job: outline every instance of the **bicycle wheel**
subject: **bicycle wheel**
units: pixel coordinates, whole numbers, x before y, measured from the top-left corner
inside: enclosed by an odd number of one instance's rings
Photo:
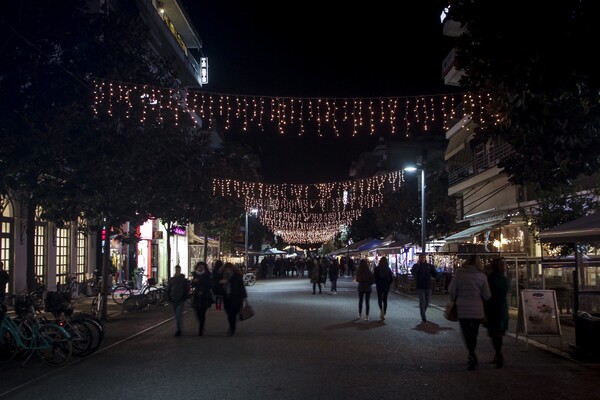
[[[19,347],[15,338],[12,332],[8,330],[4,329],[0,329],[0,362],[7,362],[13,360],[19,351]]]
[[[162,287],[157,287],[156,296],[158,298],[158,302],[159,304],[163,304],[168,302],[168,294],[166,290]]]
[[[37,332],[35,336],[35,346],[37,354],[46,364],[53,366],[58,366],[66,364],[70,360],[73,349],[73,345],[69,334],[65,329],[53,323],[42,323],[37,328]]]
[[[72,344],[73,348],[72,354],[75,356],[83,356],[88,354],[89,349],[93,342],[94,338],[93,339],[91,328],[84,321],[78,320],[71,320],[60,326],[64,327],[71,337]]]
[[[101,307],[102,309],[102,303],[100,299],[100,296],[96,296],[92,301],[91,306],[91,315],[96,318],[101,319],[102,317],[102,312]]]
[[[129,287],[122,285],[118,285],[116,286],[115,286],[112,292],[112,298],[115,303],[121,305],[128,298],[132,295],[132,291]]]
[[[150,305],[154,305],[159,304],[161,297],[161,295],[158,289],[158,288],[151,286],[145,289],[144,290],[144,295],[146,296],[146,300]]]
[[[104,329],[101,323],[97,320],[91,317],[80,316],[72,318],[71,322],[75,322],[77,323],[84,324],[88,327],[90,334],[90,341],[89,346],[86,351],[82,352],[79,356],[86,356],[91,354],[95,352],[100,346],[103,340],[104,336]]]
[[[255,284],[256,282],[256,276],[253,274],[249,273],[244,275],[244,282],[246,285],[247,286],[251,286]]]

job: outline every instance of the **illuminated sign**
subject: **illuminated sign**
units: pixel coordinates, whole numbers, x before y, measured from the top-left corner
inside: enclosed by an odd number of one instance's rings
[[[201,70],[200,71],[201,74],[200,81],[201,84],[207,84],[208,82],[208,57],[201,57],[200,66]]]
[[[186,235],[186,228],[182,226],[173,226],[172,231],[173,234],[180,235]]]

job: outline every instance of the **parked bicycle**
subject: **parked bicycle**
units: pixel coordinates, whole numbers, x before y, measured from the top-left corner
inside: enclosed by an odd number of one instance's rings
[[[124,283],[115,285],[112,290],[112,299],[117,304],[123,304],[131,295],[141,295],[145,297],[148,304],[156,304],[163,301],[165,297],[164,289],[157,287],[156,282],[154,278],[148,278],[147,280],[139,290],[135,288],[131,281],[124,281]]]
[[[20,325],[8,315],[7,308],[4,304],[0,304],[0,362],[10,361],[15,358],[18,354],[22,353],[26,356],[23,365],[35,354],[44,362],[49,365],[56,366],[63,365],[69,361],[73,351],[71,337],[65,329],[57,324],[40,321],[36,314],[27,324],[21,323]],[[18,311],[24,305],[19,298],[15,302]],[[33,305],[25,304],[28,309]]]
[[[45,306],[45,310],[53,315],[54,319],[43,318],[47,322],[54,322],[65,328],[71,336],[73,344],[73,355],[78,356],[86,356],[95,352],[100,346],[104,337],[104,327],[98,320],[89,314],[75,313],[72,307],[70,293],[58,292],[48,292],[46,296]]]

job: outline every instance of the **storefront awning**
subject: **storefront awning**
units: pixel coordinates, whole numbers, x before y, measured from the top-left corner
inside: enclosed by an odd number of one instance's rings
[[[588,215],[566,223],[544,231],[539,234],[540,240],[543,242],[558,243],[581,243],[600,242],[600,213],[596,212],[596,213]]]
[[[485,231],[490,230],[502,222],[492,222],[494,223],[489,223],[473,226],[462,231],[445,238],[446,243],[453,242],[460,242],[465,241],[471,239],[476,235],[480,233]]]
[[[403,239],[396,241],[392,242],[387,245],[375,248],[370,251],[375,251],[381,255],[398,254],[403,253],[407,247],[407,245],[412,242],[408,239]]]

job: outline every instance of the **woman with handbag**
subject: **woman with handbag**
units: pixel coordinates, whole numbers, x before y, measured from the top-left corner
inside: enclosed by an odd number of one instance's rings
[[[475,352],[479,328],[481,321],[485,316],[484,311],[484,302],[491,298],[491,294],[486,275],[480,270],[480,261],[478,255],[471,255],[468,259],[456,273],[449,286],[448,290],[451,299],[455,299],[459,323],[464,341],[468,351],[468,370],[474,370],[478,363]]]
[[[222,278],[219,281],[223,291],[224,308],[226,312],[229,325],[228,335],[232,336],[235,334],[237,318],[239,313],[242,308],[245,301],[247,301],[247,294],[241,273],[232,263],[226,262],[221,269]]]
[[[192,275],[192,280],[191,284],[193,291],[192,303],[199,323],[199,336],[202,336],[204,329],[207,309],[210,308],[213,302],[212,285],[212,278],[206,263],[200,260],[196,265]]]

